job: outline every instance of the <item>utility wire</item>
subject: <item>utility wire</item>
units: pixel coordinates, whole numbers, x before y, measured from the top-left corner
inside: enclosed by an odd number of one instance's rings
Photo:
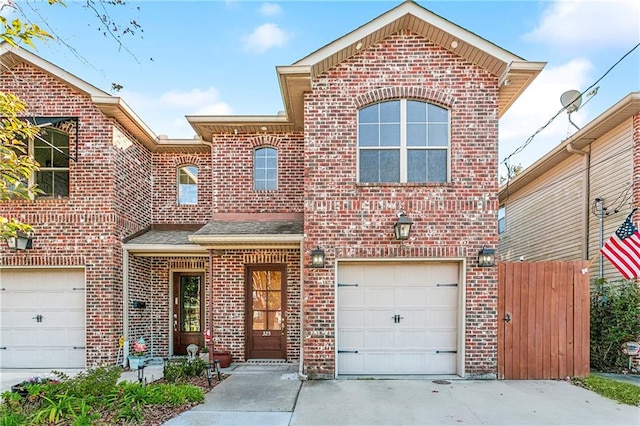
[[[566,110],[568,106],[564,106],[541,127],[532,134],[529,138],[502,161],[508,169],[507,179],[510,180],[509,165],[509,160],[515,155],[523,151],[531,142],[535,137],[538,134],[552,123],[562,112]],[[580,94],[577,99],[581,98],[586,93],[587,93],[605,77],[621,62],[636,49],[640,46],[640,42],[626,53],[616,62],[597,80],[590,86],[582,92]]]

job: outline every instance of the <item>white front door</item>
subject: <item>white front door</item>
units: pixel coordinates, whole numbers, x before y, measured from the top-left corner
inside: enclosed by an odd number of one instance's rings
[[[0,269],[0,368],[85,368],[86,361],[85,350],[85,282],[83,269],[25,269]]]
[[[456,374],[457,366],[459,298],[459,263],[366,262],[341,263],[338,268],[338,342],[338,375],[389,374]]]

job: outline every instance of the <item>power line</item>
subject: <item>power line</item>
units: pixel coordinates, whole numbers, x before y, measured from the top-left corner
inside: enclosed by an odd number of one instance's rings
[[[552,123],[562,112],[566,110],[568,106],[564,106],[541,127],[537,130],[521,145],[505,158],[502,162],[508,169],[507,177],[508,181],[510,179],[509,164],[509,160],[515,155],[523,151],[531,142],[535,137],[538,134]],[[640,46],[640,43],[638,43],[617,61],[597,80],[580,94],[576,99],[580,99],[584,94],[589,92],[593,88],[617,66],[621,62],[636,49]]]

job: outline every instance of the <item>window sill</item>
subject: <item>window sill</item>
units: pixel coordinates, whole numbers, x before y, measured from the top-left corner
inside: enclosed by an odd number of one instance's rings
[[[456,185],[451,182],[442,182],[420,183],[396,183],[387,182],[383,183],[357,183],[354,185],[358,188],[367,188],[390,187],[396,188],[399,187],[403,188],[420,187],[453,187]]]

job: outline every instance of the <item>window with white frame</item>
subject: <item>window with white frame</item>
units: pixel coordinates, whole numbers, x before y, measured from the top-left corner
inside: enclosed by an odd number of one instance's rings
[[[52,127],[42,128],[42,130],[39,135],[29,142],[29,150],[39,165],[39,170],[33,173],[30,184],[35,183],[42,192],[36,196],[42,198],[64,198],[69,196],[69,135],[61,130]]]
[[[254,190],[259,191],[278,190],[278,153],[277,149],[270,147],[261,147],[254,150]]]
[[[505,216],[506,211],[505,206],[501,206],[498,211],[498,233],[500,234],[505,232],[506,220],[505,221],[506,214]]]
[[[360,183],[380,183],[384,182],[415,183],[448,182],[449,148],[449,110],[436,105],[416,100],[400,99],[373,104],[358,110],[358,174]]]
[[[197,204],[198,200],[198,167],[193,165],[189,165],[178,168],[178,205],[190,205]]]

